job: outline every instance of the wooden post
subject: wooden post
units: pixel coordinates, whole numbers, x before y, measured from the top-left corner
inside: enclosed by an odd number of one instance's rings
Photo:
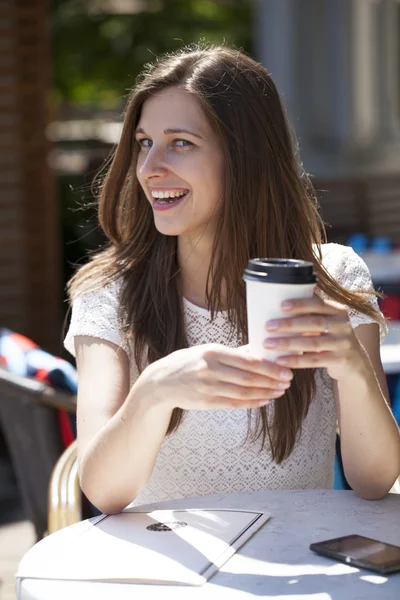
[[[61,241],[59,212],[54,190],[54,179],[48,163],[49,145],[46,135],[49,113],[49,82],[50,62],[48,16],[49,9],[48,0],[10,0],[0,3],[0,326],[7,327],[30,337],[47,350],[59,353],[61,348]]]

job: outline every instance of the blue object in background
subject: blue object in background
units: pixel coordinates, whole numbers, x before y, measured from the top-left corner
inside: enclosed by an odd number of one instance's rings
[[[397,422],[400,427],[400,374],[389,374],[386,378],[387,381],[392,411]]]
[[[340,437],[336,434],[336,452],[334,466],[334,482],[333,489],[340,490],[350,490],[352,489],[349,485],[346,479],[344,472],[341,454],[340,441]]]
[[[392,409],[394,416],[396,420],[400,427],[400,376],[397,376],[397,380],[396,385],[395,385],[393,394],[391,396],[392,405]]]
[[[360,231],[349,236],[347,243],[357,254],[362,254],[368,250],[376,254],[385,254],[391,251],[394,245],[391,238],[387,236],[376,236],[371,239],[365,234]]]
[[[389,237],[383,236],[376,236],[372,241],[370,248],[370,250],[376,254],[385,254],[391,251],[393,245],[392,241]]]
[[[368,249],[368,238],[366,234],[360,233],[354,233],[348,238],[347,243],[357,254],[361,254]]]

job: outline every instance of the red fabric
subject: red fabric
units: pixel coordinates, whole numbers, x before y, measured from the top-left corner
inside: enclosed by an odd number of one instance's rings
[[[10,336],[15,342],[17,344],[21,351],[25,352],[39,347],[37,344],[27,337],[17,333],[13,332]]]
[[[71,444],[74,439],[73,433],[71,427],[70,422],[67,411],[59,410],[58,413],[58,417],[60,429],[60,433],[62,441],[63,447],[66,448]]]
[[[381,308],[382,312],[386,318],[392,320],[396,320],[394,321],[400,320],[400,296],[393,295],[389,296],[385,297],[381,303]]]
[[[58,357],[53,356],[41,349],[34,341],[23,335],[7,329],[0,328],[0,366],[21,376],[33,377],[39,381],[57,388],[57,385],[69,392],[76,393],[77,381],[73,367]],[[63,447],[67,448],[74,439],[74,433],[68,413],[64,411],[57,411],[60,437]]]
[[[63,447],[65,449],[71,444],[74,438],[67,411],[58,410],[58,419],[60,430],[60,434]],[[48,384],[48,369],[38,369],[36,373],[35,378]]]
[[[36,373],[35,374],[35,379],[36,379],[45,383],[48,384],[48,375],[49,371],[47,369],[41,368],[43,369],[37,369]]]

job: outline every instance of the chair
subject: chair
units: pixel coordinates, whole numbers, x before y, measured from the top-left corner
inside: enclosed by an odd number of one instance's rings
[[[94,507],[81,491],[79,483],[77,452],[77,443],[75,439],[70,446],[65,450],[58,460],[54,468],[50,478],[48,494],[48,520],[47,533],[50,534],[62,528],[88,518],[102,514],[95,506]]]
[[[35,379],[19,376],[0,368],[0,424],[10,455],[27,518],[33,523],[38,540],[42,537],[47,529],[47,502],[49,482],[53,468],[63,451],[59,425],[58,410],[65,410],[71,413],[76,412],[76,397],[60,392]]]
[[[63,453],[57,462],[54,468],[50,479],[48,495],[48,533],[50,534],[62,528],[82,520],[82,498],[79,485],[77,455],[77,445],[75,440]]]

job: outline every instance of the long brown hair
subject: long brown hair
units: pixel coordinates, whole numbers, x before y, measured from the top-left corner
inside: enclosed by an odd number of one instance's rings
[[[326,241],[324,228],[318,214],[316,197],[308,177],[301,167],[279,94],[267,70],[242,52],[226,47],[195,46],[169,55],[146,67],[128,98],[121,138],[101,187],[98,201],[99,221],[110,242],[109,246],[78,271],[69,285],[71,297],[115,279],[122,280],[120,315],[134,340],[134,357],[140,373],[145,365],[187,346],[182,303],[178,284],[177,237],[161,235],[155,228],[152,210],[135,175],[138,150],[134,135],[144,101],[152,95],[169,86],[179,86],[196,97],[221,143],[224,155],[223,198],[208,276],[207,299],[212,319],[218,310],[227,309],[229,321],[243,343],[247,343],[247,328],[245,290],[242,274],[249,257],[283,257],[309,260],[315,264],[320,290],[329,297],[379,320],[379,313],[372,308],[367,294],[350,292],[340,286],[323,268],[320,244]],[[292,451],[315,390],[314,369],[296,371],[290,389],[275,404],[271,421],[265,408],[258,409],[254,431],[249,417],[249,433],[253,442],[261,437],[263,448],[268,435],[275,462],[282,462]],[[174,409],[167,433],[173,433],[181,422],[183,410]],[[221,306],[221,290],[224,282],[229,306]]]

